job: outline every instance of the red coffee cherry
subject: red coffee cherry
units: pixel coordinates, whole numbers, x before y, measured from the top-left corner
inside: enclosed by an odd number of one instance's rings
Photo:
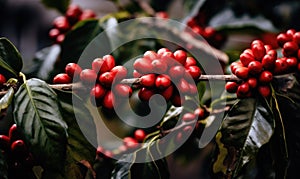
[[[60,31],[58,29],[54,28],[49,31],[49,35],[50,39],[54,40],[54,42],[60,33]]]
[[[135,78],[139,78],[143,75],[136,70],[133,70],[133,77]]]
[[[298,72],[300,72],[300,63],[298,63],[297,68]]]
[[[102,103],[103,107],[107,109],[113,109],[114,107],[115,101],[115,97],[113,93],[111,93],[113,92],[109,90],[109,92],[108,90],[104,96]]]
[[[260,40],[253,40],[251,43],[251,48],[253,48],[253,46],[258,45],[264,45],[264,43]]]
[[[72,81],[72,80],[69,76],[68,74],[64,73],[59,73],[61,74],[57,74],[53,79],[53,83],[56,84],[62,84],[71,83]]]
[[[170,100],[171,96],[172,98],[174,88],[173,85],[170,85],[169,87],[159,92],[159,94],[160,94],[164,97],[166,101]]]
[[[187,122],[189,122],[197,119],[196,118],[197,116],[195,114],[191,113],[185,113],[182,118],[182,121]]]
[[[157,12],[156,11],[155,16],[163,19],[168,19],[169,18],[168,13],[164,11],[159,11],[161,12]]]
[[[239,85],[238,90],[237,88],[237,93],[240,94],[247,94],[249,92],[250,88],[248,83],[246,82],[242,83],[244,84]]]
[[[145,88],[141,88],[138,94],[140,100],[145,101],[149,101],[150,99],[155,93],[153,90]]]
[[[280,47],[284,47],[282,46],[287,42],[292,41],[292,37],[291,36],[284,33],[280,33],[277,37],[277,42]]]
[[[232,73],[235,74],[237,69],[240,67],[243,67],[243,64],[239,61],[231,63],[230,68]]]
[[[147,58],[151,60],[154,60],[159,58],[158,54],[154,51],[149,50],[147,51],[143,54],[144,59],[145,58]]]
[[[273,49],[274,48],[270,45],[267,44],[263,46],[265,47],[267,54],[268,52],[269,51]]]
[[[192,66],[196,66],[197,64],[196,60],[192,57],[188,57],[186,58],[185,67]]]
[[[189,83],[183,78],[181,78],[178,83],[177,86],[177,88],[180,94],[186,94],[190,92]]]
[[[291,37],[293,37],[293,36],[296,32],[296,30],[294,29],[288,29],[286,32],[287,35]]]
[[[108,158],[113,158],[114,155],[112,151],[106,150],[104,153],[105,157]]]
[[[292,42],[288,42],[284,43],[283,47],[283,51],[284,55],[289,56],[293,56],[291,55],[297,54],[299,46],[298,48],[298,46],[295,42],[291,41]]]
[[[185,101],[185,97],[184,96],[179,94],[178,92],[174,92],[172,98],[171,96],[171,100],[172,104],[176,107],[178,107],[182,106],[182,105]]]
[[[16,158],[18,158],[25,159],[23,158],[27,157],[28,153],[26,146],[23,140],[18,140],[14,141],[11,145],[11,150],[13,154],[14,154]]]
[[[235,93],[236,92],[239,85],[235,82],[227,82],[225,86],[226,91],[230,93]]]
[[[298,63],[298,59],[294,57],[290,57],[286,59],[286,62],[288,66],[288,68],[292,68],[296,67]]]
[[[9,136],[7,137],[9,137],[11,142],[12,142],[20,138],[21,137],[19,132],[17,128],[17,126],[18,125],[14,124],[10,127],[9,132]]]
[[[99,99],[103,98],[106,92],[106,90],[103,86],[99,84],[95,84],[95,86],[91,89],[90,93],[91,97],[96,98],[94,99]]]
[[[5,150],[3,151],[7,151],[10,147],[10,138],[9,137],[4,135],[0,135],[0,149]]]
[[[139,73],[144,74],[153,73],[152,65],[151,63],[152,61],[150,59],[146,58],[139,58],[136,60],[135,61],[133,65],[135,70],[137,70]]]
[[[258,90],[260,94],[264,97],[269,97],[271,94],[271,90],[269,86],[266,85],[262,85],[258,87]]]
[[[88,19],[95,18],[96,16],[95,12],[93,10],[89,9],[85,9],[85,11],[84,9],[81,15],[80,14],[79,21],[80,21]]]
[[[104,60],[108,68],[107,72],[108,71],[110,71],[114,66],[115,68],[115,60],[113,56],[111,55],[105,55],[104,57],[103,55],[103,60]]]
[[[162,59],[160,60],[162,60],[166,62],[168,66],[169,67],[177,65],[181,64],[180,63],[176,61],[176,60],[173,53],[171,52],[166,52],[158,56]]]
[[[78,5],[72,4],[67,8],[67,10],[65,14],[68,20],[72,23],[74,23],[78,21],[81,14],[82,14],[82,10],[81,9]]]
[[[99,78],[100,83],[104,86],[109,88],[109,86],[110,88],[113,82],[115,77],[113,73],[109,72],[104,72],[106,73],[101,74]]]
[[[176,61],[183,65],[185,65],[187,56],[186,52],[182,50],[178,50],[174,52],[174,56]]]
[[[286,60],[282,59],[284,58],[279,58],[281,59],[278,59],[275,61],[274,74],[281,74],[285,72],[287,72],[285,71],[289,68],[288,67]]]
[[[65,37],[65,34],[59,34],[56,39],[55,43],[60,44],[64,41]]]
[[[300,45],[300,32],[296,32],[293,36],[293,41],[299,45]]]
[[[156,59],[157,60],[153,60],[151,63],[152,67],[154,73],[161,74],[165,73],[167,70],[168,66],[166,62],[161,60]]]
[[[194,95],[198,94],[198,89],[196,85],[197,84],[192,83],[189,83],[189,87],[190,91],[188,92],[192,95]]]
[[[161,55],[162,55],[167,52],[172,52],[167,48],[160,48],[157,52],[158,56],[161,57]]]
[[[109,55],[110,56],[105,56],[105,59],[104,57],[102,58],[97,58],[93,60],[92,65],[92,69],[96,72],[101,74],[105,72],[109,72],[115,65],[115,62],[113,57]]]
[[[95,71],[91,69],[86,69],[82,70],[80,74],[80,78],[83,83],[91,83],[89,84],[95,83],[97,79],[97,75]]]
[[[248,66],[251,61],[255,61],[255,60],[254,56],[248,53],[242,53],[240,56],[240,60],[242,64],[246,67]]]
[[[162,75],[158,75],[156,78],[155,82],[155,86],[159,89],[165,89],[171,85],[171,81],[169,76],[168,75],[160,74]]]
[[[140,76],[140,83],[142,86],[150,88],[155,86],[156,75],[154,74],[149,74],[145,75],[144,74],[141,78]]]
[[[185,73],[185,68],[182,66],[176,65],[178,66],[174,66],[169,69],[168,74],[171,78],[172,79],[179,79],[183,77]]]
[[[82,70],[82,69],[78,64],[74,63],[68,63],[65,68],[65,73],[69,75],[69,77],[70,77],[72,78],[75,74],[75,76],[79,76]]]
[[[198,80],[201,75],[201,69],[197,66],[188,66],[190,67],[186,67],[186,72],[191,75],[191,76],[194,80]]]
[[[205,115],[205,110],[203,108],[199,107],[194,111],[194,113],[197,117],[198,115],[198,120],[204,119]]]
[[[110,71],[115,77],[114,81],[115,80],[116,81],[120,81],[127,77],[127,69],[123,66],[117,66],[113,67]]]
[[[134,138],[139,142],[144,142],[142,141],[146,138],[146,134],[145,131],[141,129],[137,129],[134,133]]]
[[[259,78],[259,82],[262,83],[267,84],[265,83],[270,83],[272,81],[273,77],[272,73],[268,71],[264,71],[260,74]]]
[[[70,25],[66,17],[62,16],[58,16],[60,17],[55,18],[53,22],[54,27],[60,31],[61,32],[65,32],[69,30],[70,29]]]
[[[254,74],[252,75],[259,74],[262,70],[263,68],[261,63],[258,61],[253,61],[249,63],[248,67],[249,73]]]
[[[216,30],[212,27],[205,27],[203,33],[204,38],[208,39],[213,37],[216,33]]]
[[[248,68],[244,67],[240,67],[236,69],[236,71],[235,75],[239,78],[244,79],[248,78],[249,72]]]
[[[249,85],[249,87],[253,89],[257,87],[257,79],[253,77],[252,77],[248,79],[247,82]]]
[[[187,125],[189,126],[185,126],[183,129],[183,132],[186,133],[191,133],[193,131],[193,127],[191,125]]]
[[[180,144],[181,143],[183,139],[182,140],[183,136],[182,132],[178,132],[176,136],[175,141],[176,144]]]
[[[264,56],[266,53],[266,51],[263,44],[254,44],[251,49],[253,54],[255,58],[255,59],[260,61]]]
[[[124,98],[126,97],[130,97],[132,94],[132,89],[129,85],[123,84],[118,84],[114,86],[114,91],[113,91],[116,96]]]
[[[139,145],[137,140],[131,137],[125,137],[123,140],[123,145],[124,145],[129,149],[136,149]]]
[[[6,83],[6,79],[4,75],[0,74],[0,86],[1,86],[5,85],[3,84]]]
[[[272,70],[274,68],[276,59],[278,58],[271,55],[267,54],[263,57],[262,62],[262,64],[261,62],[263,68],[267,70]]]

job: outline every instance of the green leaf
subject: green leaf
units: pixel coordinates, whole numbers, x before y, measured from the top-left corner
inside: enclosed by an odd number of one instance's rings
[[[62,169],[64,163],[67,138],[67,125],[62,118],[62,117],[58,103],[57,95],[55,93],[45,82],[38,79],[32,79],[21,85],[21,86],[15,95],[14,104],[14,119],[17,125],[25,135],[27,144],[29,145],[30,149],[35,157],[42,166],[46,168],[56,169],[57,170]]]
[[[78,23],[66,36],[61,46],[61,60],[59,65],[58,70],[62,71],[68,63],[73,62],[77,62],[82,55],[85,60],[85,64],[80,64],[83,68],[87,68],[90,66],[83,66],[86,65],[90,65],[92,61],[97,57],[106,55],[110,51],[106,50],[109,45],[105,35],[98,38],[96,42],[93,43],[94,47],[92,52],[86,52],[84,55],[83,52],[87,46],[99,33],[103,31],[99,24],[98,20],[86,20]]]
[[[3,179],[8,179],[8,166],[6,157],[3,152],[0,151],[0,172],[1,170],[0,174],[0,178]]]
[[[169,178],[169,173],[166,160],[165,158],[149,162],[143,163],[134,163],[138,154],[140,158],[139,153],[143,153],[144,152],[140,152],[136,153],[126,154],[118,161],[117,162],[115,168],[112,173],[112,179],[137,179],[141,178],[146,179],[151,179],[155,178],[160,179],[165,179]]]
[[[0,69],[4,68],[3,69],[9,72],[13,75],[17,77],[23,66],[23,64],[22,59],[20,54],[16,48],[8,39],[4,38],[0,38]]]
[[[79,162],[83,160],[87,160],[87,161],[91,162],[95,159],[96,149],[93,145],[97,145],[97,137],[96,126],[90,113],[88,109],[84,106],[84,102],[75,95],[72,95],[72,93],[59,91],[57,90],[58,97],[60,100],[61,109],[63,118],[66,122],[68,126],[68,134],[67,155],[70,155],[70,158],[72,158],[73,162]],[[82,133],[81,129],[86,129],[85,133],[89,132],[88,136],[90,141],[87,140],[85,135]],[[73,102],[71,101],[73,96]],[[79,118],[76,121],[76,117]],[[76,116],[74,115],[76,111]]]
[[[206,90],[206,83],[203,81],[201,81],[197,83],[198,98],[201,102],[202,97],[203,97]]]
[[[8,107],[11,103],[14,95],[14,91],[13,88],[10,88],[7,92],[0,100],[0,112],[1,114],[2,110],[4,110],[8,108]]]
[[[259,98],[259,99],[248,98],[239,100],[231,109],[225,117],[220,131],[217,135],[217,142],[219,150],[219,154],[213,166],[213,171],[216,175],[221,173],[225,176],[230,176],[237,177],[243,175],[242,170],[250,162],[255,159],[259,150],[264,144],[268,143],[272,136],[274,131],[275,126],[273,114],[269,107],[264,99]]]
[[[70,1],[71,0],[42,0],[41,2],[46,6],[50,8],[54,8],[56,9],[63,14],[66,12],[68,5],[69,7]]]
[[[272,151],[275,165],[274,167],[276,171],[278,178],[282,178],[286,175],[286,178],[292,178],[298,175],[299,171],[300,160],[300,156],[298,151],[300,150],[300,133],[299,129],[300,121],[300,117],[299,113],[300,107],[300,77],[298,72],[293,75],[285,76],[280,79],[276,79],[274,87],[281,87],[276,90],[277,91],[276,96],[278,103],[279,110],[275,108],[275,104],[273,107],[275,112],[276,126],[274,137],[271,144],[273,149]],[[287,146],[287,150],[286,152],[285,143]],[[285,132],[285,140],[284,137],[283,132]],[[282,121],[280,120],[280,116],[282,117]]]

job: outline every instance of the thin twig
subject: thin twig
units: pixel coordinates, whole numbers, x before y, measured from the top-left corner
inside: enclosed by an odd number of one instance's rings
[[[234,75],[201,75],[198,81],[208,81],[212,80],[219,81],[239,81],[240,79]],[[84,85],[80,82],[75,82],[77,83],[61,84],[49,84],[49,86],[53,89],[61,90],[66,91],[70,91],[78,89],[83,89],[84,87]],[[119,83],[132,85],[136,85],[140,84],[140,78],[127,78],[129,79],[124,79]],[[0,96],[2,96],[6,94],[7,93],[6,89],[5,91],[0,91]]]

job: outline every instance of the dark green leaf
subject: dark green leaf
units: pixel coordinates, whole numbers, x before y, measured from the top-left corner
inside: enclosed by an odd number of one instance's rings
[[[99,37],[91,46],[90,50],[83,54],[84,50],[91,41],[103,30],[100,26],[98,20],[86,20],[80,22],[75,26],[73,30],[68,33],[67,34],[62,44],[61,55],[61,60],[59,64],[58,70],[62,71],[68,63],[73,62],[77,62],[81,56],[85,60],[85,64],[79,64],[84,68],[88,68],[94,58],[103,56],[109,53],[107,49],[110,45],[106,43],[110,42],[107,40],[105,35]]]
[[[69,7],[70,1],[71,0],[42,0],[42,3],[46,6],[50,8],[54,8],[56,9],[63,14],[64,14],[67,9],[68,5]]]
[[[226,116],[222,124],[221,133],[218,133],[217,138],[217,142],[219,150],[219,154],[214,164],[214,173],[223,173],[223,175],[236,177],[242,175],[240,171],[256,157],[259,150],[264,144],[268,143],[273,134],[275,125],[274,120],[273,114],[269,107],[264,99],[257,99],[249,98],[239,100],[231,109]]]
[[[34,78],[34,77],[47,81],[51,81],[52,83],[53,78],[49,79],[49,75],[54,69],[55,63],[56,63],[61,51],[60,45],[56,44],[49,47],[44,48],[36,53],[34,58],[32,62],[33,65],[26,71],[24,71],[24,72],[28,78]]]
[[[200,102],[202,98],[203,97],[206,90],[206,83],[203,81],[201,81],[197,83],[198,98]]]
[[[8,107],[11,103],[14,95],[14,91],[13,88],[10,88],[7,92],[0,100],[0,112],[1,114],[2,110],[9,108]]]
[[[300,152],[300,133],[299,129],[300,123],[300,112],[299,114],[300,106],[300,77],[298,73],[293,75],[286,76],[280,79],[276,79],[274,86],[278,87],[278,86],[282,87],[277,89],[279,93],[276,95],[277,101],[278,99],[279,111],[275,108],[276,114],[276,126],[277,128],[275,132],[274,139],[272,142],[273,155],[275,163],[275,167],[278,178],[282,178],[286,175],[287,178],[292,178],[298,175],[299,171],[300,159],[299,150]],[[281,115],[284,128],[282,127],[281,122],[279,118],[279,114]],[[286,141],[284,141],[283,134],[285,131]],[[286,151],[285,146],[286,142],[288,151]],[[287,171],[285,170],[288,165]],[[286,85],[280,85],[284,83]]]
[[[141,178],[150,179],[154,178],[161,179],[166,179],[170,177],[168,166],[167,162],[165,158],[154,160],[153,159],[154,154],[158,152],[154,142],[152,146],[151,143],[149,147],[148,147],[133,153],[128,154],[124,154],[122,158],[118,161],[117,162],[115,168],[112,173],[112,178],[117,179],[121,178],[122,179],[128,178],[137,179]],[[144,160],[148,162],[141,163],[142,159],[146,159]]]
[[[18,75],[21,70],[23,66],[23,64],[22,59],[20,54],[16,48],[8,39],[4,38],[0,38],[0,69],[2,69],[2,68],[10,73],[15,76],[19,76]]]
[[[1,170],[0,174],[0,178],[3,179],[8,179],[8,167],[7,160],[4,154],[4,152],[3,154],[0,150],[0,172]]]
[[[71,93],[66,92],[56,91],[60,100],[61,109],[63,118],[68,125],[68,135],[67,155],[70,155],[74,162],[79,162],[82,160],[86,160],[92,162],[95,158],[96,150],[95,146],[97,145],[97,138],[96,127],[92,117],[88,109],[84,106],[84,102],[82,101],[76,96]],[[81,130],[85,130],[83,134]],[[88,136],[83,135],[87,134],[88,131]],[[85,138],[88,137],[89,141]],[[73,102],[71,101],[73,97]],[[76,112],[76,117],[75,115]],[[76,119],[77,116],[77,121]]]
[[[26,141],[35,157],[42,166],[46,168],[62,169],[64,162],[66,148],[67,136],[67,125],[62,118],[60,111],[56,94],[44,81],[36,79],[29,80],[21,86],[15,95],[14,104],[14,119],[16,123],[25,135]]]

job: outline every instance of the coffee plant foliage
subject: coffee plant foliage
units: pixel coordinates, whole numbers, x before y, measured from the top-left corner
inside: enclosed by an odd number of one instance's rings
[[[7,79],[0,87],[1,91],[0,108],[0,120],[10,120],[6,118],[11,115],[16,127],[11,126],[0,136],[0,178],[16,178],[21,177],[34,178],[169,178],[168,157],[153,159],[155,155],[165,154],[184,157],[187,163],[193,161],[193,152],[199,153],[210,145],[214,146],[210,158],[209,169],[205,169],[211,178],[268,178],[273,175],[277,178],[294,177],[300,160],[298,152],[299,148],[298,112],[299,108],[299,48],[297,43],[298,35],[293,35],[294,41],[289,38],[277,38],[281,50],[275,49],[269,53],[276,53],[272,68],[268,69],[273,76],[270,80],[260,76],[266,68],[261,68],[261,62],[270,50],[263,44],[251,45],[252,51],[240,51],[240,59],[236,61],[231,70],[236,75],[226,87],[222,86],[218,99],[212,100],[209,84],[200,79],[200,66],[195,80],[198,93],[196,98],[188,93],[183,97],[187,105],[181,106],[174,102],[175,90],[167,97],[170,101],[162,119],[154,126],[144,129],[146,135],[141,139],[134,138],[134,132],[138,129],[122,123],[115,111],[106,108],[115,98],[112,86],[105,86],[105,97],[92,100],[84,94],[96,94],[103,83],[96,75],[98,88],[77,77],[77,81],[71,84],[74,90],[63,88],[61,84],[52,84],[54,77],[60,73],[65,73],[65,67],[71,63],[77,63],[85,48],[96,36],[105,31],[111,22],[120,22],[134,18],[129,12],[119,12],[99,19],[95,18],[80,21],[66,34],[62,43],[54,45],[60,49],[55,60],[47,78],[40,79],[39,73],[22,74],[21,70],[23,65],[21,55],[13,44],[6,38],[0,38],[0,73]],[[91,67],[94,59],[110,54],[115,64],[106,72],[113,74],[110,70],[115,66],[124,64],[129,59],[148,53],[157,55],[161,49],[168,46],[171,51],[165,51],[173,56],[180,47],[164,40],[148,39],[137,40],[124,45],[110,53],[113,41],[109,32],[105,32],[97,54],[85,54],[86,66],[81,66],[80,72]],[[141,87],[145,88],[146,94],[161,93],[165,83],[155,89],[151,86],[142,86],[140,80],[129,89],[122,86],[116,92],[130,95],[130,104],[120,109],[125,111],[131,108],[139,115],[150,111],[147,100],[141,101]],[[98,145],[99,132],[97,126],[100,119],[121,135],[124,140],[119,149],[111,150]],[[63,13],[68,10],[68,1],[55,2],[43,1],[47,6],[56,8]],[[168,152],[182,140],[187,132],[191,134],[179,149],[173,153]],[[136,70],[133,63],[127,66],[126,78],[134,79],[132,73]],[[117,38],[125,38],[139,32],[133,30],[130,34],[119,29]],[[166,135],[172,132],[176,134],[168,141],[163,140]],[[172,37],[177,35],[163,28],[162,32]],[[284,37],[298,32],[292,30],[283,33]],[[198,29],[201,24],[194,24],[190,22],[191,27]],[[136,162],[137,158],[144,158],[145,163]],[[100,114],[102,119],[95,117],[95,110]],[[257,84],[249,81],[250,78],[258,80]],[[216,33],[210,40],[217,38],[220,34]],[[46,57],[51,51],[42,51]],[[210,129],[218,129],[213,132],[205,132]],[[148,74],[139,74],[138,79]],[[286,63],[289,68],[279,66]],[[165,86],[172,88],[173,82]],[[266,87],[260,90],[259,85]],[[45,63],[42,59],[40,67]],[[89,132],[83,134],[82,129]],[[23,141],[17,145],[15,141]],[[207,75],[202,70],[201,75]],[[252,73],[248,73],[249,68]]]

